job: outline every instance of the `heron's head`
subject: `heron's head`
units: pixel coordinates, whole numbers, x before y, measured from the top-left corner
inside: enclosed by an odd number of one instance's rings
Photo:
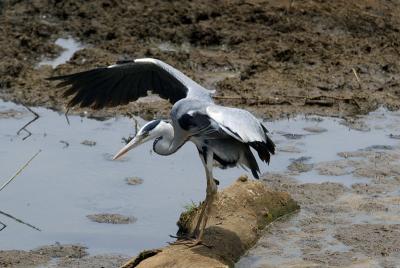
[[[119,158],[125,154],[130,150],[148,141],[155,139],[161,138],[172,126],[170,123],[162,120],[156,119],[158,120],[154,120],[150,121],[143,126],[137,133],[135,137],[125,146],[113,157],[113,161]]]

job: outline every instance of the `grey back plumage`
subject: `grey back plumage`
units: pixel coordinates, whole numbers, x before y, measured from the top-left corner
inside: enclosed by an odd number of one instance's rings
[[[234,108],[224,107],[199,100],[191,99],[184,99],[175,104],[171,112],[171,117],[177,133],[187,132],[188,134],[184,137],[190,137],[190,140],[195,143],[200,153],[203,154],[203,148],[206,147],[213,152],[215,161],[219,163],[221,167],[229,167],[238,165],[249,168],[252,172],[254,177],[258,179],[260,171],[257,163],[250,149],[251,147],[255,150],[262,161],[269,163],[271,154],[275,154],[275,146],[271,139],[267,136],[268,130],[252,114],[244,110]]]

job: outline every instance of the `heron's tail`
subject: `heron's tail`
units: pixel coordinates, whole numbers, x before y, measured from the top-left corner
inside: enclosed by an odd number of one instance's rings
[[[254,178],[259,179],[260,170],[256,160],[252,152],[251,151],[249,146],[247,146],[247,150],[244,152],[245,162],[246,160],[245,166],[247,166],[251,171]]]
[[[275,153],[275,145],[272,140],[268,137],[267,133],[268,133],[267,129],[262,125],[265,135],[266,141],[258,141],[250,142],[249,145],[256,150],[261,160],[269,164],[270,160],[270,156]]]
[[[257,141],[255,142],[250,142],[249,144],[252,148],[256,150],[260,159],[265,162],[268,163],[269,163],[270,159],[270,152],[269,152],[267,144],[265,142],[261,142]]]

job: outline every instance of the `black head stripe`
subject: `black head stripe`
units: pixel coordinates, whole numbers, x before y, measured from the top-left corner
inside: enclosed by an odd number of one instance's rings
[[[162,120],[154,120],[150,122],[145,125],[142,131],[145,132],[149,132],[155,128],[161,121]]]

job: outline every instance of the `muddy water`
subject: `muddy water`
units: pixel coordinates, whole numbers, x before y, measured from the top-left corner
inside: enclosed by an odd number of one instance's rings
[[[204,198],[205,184],[203,170],[194,146],[189,143],[171,157],[159,156],[151,152],[152,144],[140,146],[121,161],[110,161],[111,156],[123,145],[122,138],[134,134],[134,119],[121,118],[99,121],[70,115],[68,124],[63,114],[40,108],[33,108],[41,117],[27,128],[33,135],[24,140],[26,133],[15,134],[33,116],[24,107],[8,102],[0,102],[0,178],[2,182],[12,175],[30,156],[40,149],[41,153],[21,175],[0,193],[0,209],[41,228],[41,233],[3,217],[0,220],[8,225],[0,234],[0,249],[27,249],[56,242],[65,243],[79,243],[88,247],[90,253],[119,253],[133,255],[141,250],[163,246],[177,230],[175,223],[187,203],[200,201]],[[352,129],[355,125],[345,126],[340,119],[301,116],[288,120],[266,122],[279,149],[269,167],[260,164],[262,171],[286,173],[303,182],[321,182],[328,181],[339,182],[349,186],[354,183],[364,182],[369,179],[349,175],[339,176],[320,175],[314,167],[303,173],[295,169],[289,172],[286,168],[294,162],[313,166],[319,162],[339,160],[338,152],[358,150],[370,146],[396,146],[400,141],[390,138],[390,134],[400,134],[400,117],[398,113],[391,113],[381,109],[371,114],[364,120],[370,129],[363,131]],[[86,216],[101,213],[115,213],[138,219],[130,224],[108,224],[91,222]],[[224,188],[245,171],[237,168],[226,170],[215,170],[216,177]],[[142,178],[143,183],[138,185],[128,185],[125,180],[132,177]],[[140,125],[145,121],[136,117]]]

